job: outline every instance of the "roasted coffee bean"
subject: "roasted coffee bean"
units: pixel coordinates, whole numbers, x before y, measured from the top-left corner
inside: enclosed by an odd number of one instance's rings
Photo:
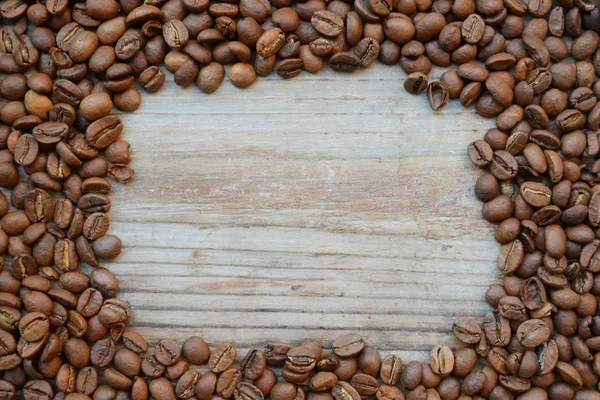
[[[170,339],[163,339],[156,343],[155,350],[155,356],[158,361],[162,364],[166,366],[170,366],[175,364],[179,360],[181,352],[178,344]]]
[[[173,385],[169,381],[169,380],[163,377],[159,377],[150,381],[148,388],[149,391],[152,396],[157,399],[172,400],[177,399]]]
[[[396,384],[400,378],[400,375],[402,371],[402,361],[399,356],[391,354],[384,358],[381,365],[380,374],[381,379],[384,383],[392,386]]]
[[[352,72],[357,70],[360,66],[361,61],[359,57],[355,54],[351,52],[342,51],[334,54],[329,60],[329,66],[336,71],[341,72]]]
[[[363,338],[356,334],[348,334],[340,337],[334,340],[332,344],[332,349],[337,356],[344,357],[351,357],[356,355],[361,352],[364,348],[364,343]]]
[[[404,82],[404,87],[406,91],[412,94],[420,94],[426,90],[428,85],[428,80],[427,75],[420,72],[413,72],[407,76]]]
[[[211,370],[216,373],[220,373],[224,371],[230,367],[233,363],[237,354],[236,350],[234,346],[226,343],[218,346],[213,350],[208,361],[208,365]]]
[[[292,348],[287,352],[286,357],[285,367],[289,370],[295,373],[302,374],[309,372],[315,367],[316,363],[316,356],[314,350],[310,348],[300,346]]]
[[[311,22],[314,28],[320,33],[328,37],[335,37],[339,35],[343,32],[344,26],[344,20],[339,16],[333,12],[324,10],[325,11],[318,11],[313,14],[311,18]]]
[[[359,400],[360,396],[358,392],[349,384],[343,381],[341,381],[332,389],[331,394],[335,400]]]
[[[246,399],[251,400],[260,400],[264,399],[264,395],[259,388],[252,384],[244,382],[240,382],[236,387],[233,394],[235,399],[238,400]]]
[[[483,140],[479,140],[474,142],[469,145],[468,149],[468,153],[471,160],[474,164],[480,167],[486,166],[492,162],[493,155],[493,151],[489,144]]]
[[[447,88],[443,82],[430,82],[427,89],[427,93],[430,106],[434,111],[438,111],[442,109],[447,106],[449,98],[449,92]]]
[[[222,397],[227,398],[231,397],[237,386],[243,379],[241,371],[235,368],[230,368],[223,372],[219,377],[217,381],[216,388],[216,393]]]
[[[32,400],[49,400],[53,398],[53,391],[49,383],[39,380],[31,380],[25,384],[23,388],[23,394],[25,399]]]
[[[491,312],[485,315],[483,322],[484,330],[487,339],[492,346],[504,347],[510,342],[511,334],[509,320],[503,317],[498,312]]]
[[[416,361],[410,361],[405,367],[402,372],[400,379],[402,384],[406,389],[411,390],[415,389],[419,384],[422,378],[423,370],[423,365]]]
[[[453,327],[453,331],[455,335],[458,339],[464,343],[469,344],[473,344],[478,343],[481,339],[482,332],[481,329],[473,319],[467,318],[458,318],[454,320]]]
[[[212,396],[216,387],[217,380],[217,376],[213,372],[209,371],[200,378],[199,379],[195,387],[195,394],[198,399],[210,399]]]
[[[500,150],[494,152],[490,166],[490,172],[497,178],[503,180],[514,178],[518,172],[518,164],[514,157],[506,151]]]
[[[272,29],[265,31],[259,38],[256,44],[256,50],[259,55],[265,58],[267,58],[277,53],[285,43],[285,33],[281,29],[277,28],[272,28]]]

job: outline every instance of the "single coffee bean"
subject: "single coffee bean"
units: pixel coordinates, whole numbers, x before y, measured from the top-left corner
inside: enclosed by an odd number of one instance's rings
[[[23,394],[25,399],[32,400],[51,400],[53,397],[53,391],[49,383],[45,381],[39,380],[31,380],[27,382],[23,388]]]
[[[309,383],[309,388],[314,391],[320,392],[330,390],[337,384],[338,380],[337,376],[331,372],[317,372],[311,379]]]
[[[38,143],[35,139],[31,134],[25,134],[20,136],[15,147],[14,158],[18,164],[26,166],[32,164],[35,160],[38,154],[38,150],[39,148]]]
[[[500,150],[494,152],[490,166],[490,172],[497,178],[503,180],[511,179],[515,177],[518,172],[518,164],[515,158],[511,154],[506,151]]]
[[[175,400],[177,399],[173,385],[167,379],[163,377],[159,377],[150,381],[148,388],[151,395],[156,399],[171,400]]]
[[[349,384],[343,381],[339,381],[336,385],[332,390],[331,393],[335,400],[359,400],[360,396],[358,392]]]
[[[477,140],[469,145],[468,149],[468,153],[471,160],[474,164],[480,167],[483,167],[491,163],[494,154],[492,149],[488,143],[483,140]]]
[[[173,19],[163,25],[163,36],[165,41],[170,47],[174,48],[178,48],[183,47],[186,43],[189,37],[189,33],[185,24],[181,21]]]
[[[428,99],[430,106],[434,111],[438,111],[444,108],[448,104],[449,98],[449,92],[446,86],[442,82],[436,81],[438,82],[431,82],[428,86],[427,91]]]
[[[216,373],[220,373],[228,369],[233,363],[237,354],[234,346],[230,344],[225,343],[218,346],[213,350],[208,361],[208,365],[211,370]]]
[[[402,371],[400,379],[402,384],[406,389],[410,390],[414,390],[419,384],[422,378],[423,370],[423,366],[420,362],[414,361],[410,361],[405,367]]]
[[[365,374],[357,374],[352,377],[351,386],[361,395],[366,396],[370,396],[375,395],[379,386],[377,379],[369,375]]]
[[[246,88],[250,86],[255,81],[256,77],[256,73],[254,69],[251,64],[245,63],[236,63],[230,70],[228,77],[232,84],[240,88]]]
[[[288,58],[281,61],[276,64],[275,69],[279,76],[283,78],[290,78],[298,76],[300,74],[302,67],[302,60],[299,58]]]
[[[484,31],[485,27],[485,23],[482,17],[477,14],[470,14],[463,22],[461,28],[461,35],[464,41],[471,44],[475,44],[479,42],[483,36]]]
[[[345,51],[341,51],[333,55],[329,60],[329,66],[334,70],[340,72],[351,72],[355,71],[360,67],[361,61],[359,57],[355,53]]]
[[[413,72],[407,76],[404,82],[404,87],[407,92],[413,94],[420,94],[426,90],[428,85],[428,80],[427,75],[420,72]]]
[[[235,368],[230,368],[223,372],[219,377],[217,381],[216,388],[216,393],[224,398],[228,398],[232,396],[237,386],[243,379],[241,371]]]
[[[246,356],[243,360],[241,364],[241,369],[244,376],[246,378],[254,380],[261,376],[265,369],[266,365],[266,359],[264,354],[261,350],[253,349],[248,352]]]
[[[525,182],[520,189],[520,193],[522,197],[526,202],[534,207],[543,207],[549,205],[551,201],[551,195],[552,193],[549,187],[541,183],[535,182]]]
[[[481,339],[482,332],[481,329],[473,319],[469,318],[458,318],[454,320],[453,327],[453,332],[458,339],[464,343],[469,344],[473,344],[478,343]]]
[[[259,55],[265,58],[267,58],[277,53],[285,43],[285,33],[279,28],[272,28],[272,29],[265,31],[259,38],[256,44],[256,50]]]
[[[239,382],[236,387],[233,394],[235,399],[238,400],[246,399],[247,400],[264,400],[264,395],[259,388],[252,384],[244,382]]]
[[[521,325],[520,324],[516,334],[518,339],[521,344],[527,348],[534,348],[540,345],[546,341],[549,337],[551,332],[545,324],[541,320],[537,319],[532,319],[524,322]]]
[[[285,367],[292,372],[302,374],[309,372],[315,367],[316,363],[316,357],[315,352],[313,349],[305,347],[293,347],[287,352],[286,357]]]
[[[339,35],[343,32],[344,28],[344,20],[339,16],[333,12],[323,10],[325,11],[318,11],[313,14],[311,18],[311,22],[314,28],[320,33],[328,37],[335,37]]]
[[[381,365],[380,376],[382,380],[385,384],[395,386],[399,379],[402,371],[402,361],[400,357],[396,355],[390,354],[384,358]]]
[[[332,349],[335,354],[341,357],[351,357],[356,355],[361,352],[364,348],[364,343],[363,338],[356,334],[349,334],[340,337],[333,341],[332,345]]]
[[[454,355],[450,348],[446,346],[441,346],[439,345],[434,347],[431,351],[430,356],[430,364],[433,372],[438,374],[442,376],[451,373],[454,367]]]

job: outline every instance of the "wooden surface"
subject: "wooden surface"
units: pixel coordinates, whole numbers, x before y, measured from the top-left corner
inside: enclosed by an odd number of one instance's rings
[[[134,310],[133,324],[150,339],[200,334],[211,344],[231,340],[243,350],[270,341],[298,341],[307,336],[323,340],[358,330],[368,342],[408,358],[425,359],[432,344],[449,342],[458,347],[449,330],[455,315],[483,316],[488,309],[483,296],[489,284],[500,279],[494,264],[498,248],[493,239],[493,227],[480,218],[481,203],[472,194],[478,171],[472,167],[465,152],[469,142],[481,137],[492,124],[456,103],[434,116],[424,96],[412,97],[401,89],[405,75],[399,68],[379,65],[352,75],[337,74],[327,69],[315,76],[305,72],[298,78],[285,81],[276,76],[259,79],[249,90],[238,90],[227,82],[211,97],[193,87],[183,90],[170,81],[158,95],[145,95],[141,110],[125,116],[124,138],[132,144],[136,182],[126,186],[114,185],[111,232],[121,236],[126,249],[117,261],[105,264],[120,278],[122,298],[130,302]]]

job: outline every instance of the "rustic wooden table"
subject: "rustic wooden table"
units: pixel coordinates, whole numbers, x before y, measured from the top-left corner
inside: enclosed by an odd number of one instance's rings
[[[207,96],[194,87],[183,90],[170,81],[158,95],[145,95],[141,110],[125,116],[125,138],[132,143],[136,181],[128,186],[114,185],[111,231],[121,237],[125,247],[121,258],[107,265],[121,280],[122,296],[134,309],[133,325],[153,340],[163,337],[183,338],[199,333],[211,344],[231,340],[243,350],[270,341],[298,341],[307,336],[324,340],[358,330],[368,342],[407,358],[425,359],[432,344],[449,342],[457,346],[450,329],[454,315],[483,316],[489,309],[483,298],[489,284],[500,279],[494,264],[498,248],[493,239],[493,227],[480,218],[481,205],[472,192],[478,173],[465,154],[468,143],[482,136],[493,123],[454,103],[436,116],[428,107],[425,96],[412,97],[401,89],[405,75],[399,68],[379,65],[349,76],[326,70],[316,75],[305,73],[295,79],[261,78],[248,90],[238,90],[227,82],[213,95]],[[440,71],[432,72],[432,79],[439,78]]]

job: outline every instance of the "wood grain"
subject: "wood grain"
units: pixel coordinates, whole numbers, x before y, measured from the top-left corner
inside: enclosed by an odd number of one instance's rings
[[[489,308],[483,298],[488,285],[499,279],[494,263],[498,248],[493,239],[493,227],[480,218],[481,203],[472,195],[477,172],[465,155],[468,143],[482,136],[493,123],[454,103],[438,115],[431,112],[424,96],[412,97],[402,90],[404,75],[398,67],[378,66],[348,76],[327,70],[315,75],[305,73],[289,82],[276,76],[260,80],[243,92],[227,83],[210,97],[193,87],[182,91],[170,81],[158,95],[145,95],[142,108],[134,114],[123,115],[126,139],[132,144],[136,182],[126,186],[116,185],[113,195],[112,232],[120,236],[126,248],[117,260],[106,264],[121,280],[122,298],[130,302],[134,310],[133,324],[153,341],[164,336],[182,339],[192,334],[200,334],[211,344],[230,340],[243,349],[274,340],[296,342],[307,336],[325,341],[350,331],[359,331],[369,343],[407,358],[425,359],[431,346],[444,341],[459,346],[449,331],[454,315],[482,316]],[[441,73],[435,69],[432,80]]]

